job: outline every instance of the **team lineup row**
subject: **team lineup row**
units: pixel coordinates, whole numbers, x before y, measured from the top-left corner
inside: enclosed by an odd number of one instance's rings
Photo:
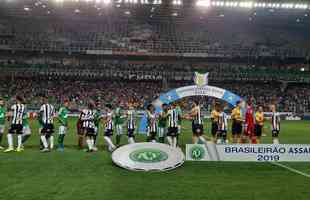
[[[88,106],[81,111],[77,124],[78,147],[83,150],[86,142],[86,151],[90,152],[97,151],[96,144],[100,123],[104,124],[104,139],[108,147],[108,151],[113,151],[120,145],[121,137],[123,133],[123,125],[127,123],[127,129],[128,143],[135,143],[135,137],[137,114],[133,105],[128,104],[126,110],[120,106],[115,108],[110,104],[105,105],[106,109],[103,116],[99,110],[97,104],[89,102]],[[192,120],[193,143],[201,142],[206,143],[207,139],[204,135],[204,123],[199,102],[193,102],[190,112],[186,113],[182,113],[180,106],[174,103],[161,105],[161,112],[156,112],[152,104],[148,105],[146,110],[147,126],[147,141],[164,143],[166,138],[169,145],[175,148],[178,146],[178,139],[181,132],[181,119]],[[22,97],[16,96],[14,105],[6,112],[4,101],[0,99],[0,145],[3,136],[6,118],[11,122],[7,135],[8,143],[8,148],[3,152],[11,152],[15,150],[19,152],[24,150],[24,145],[31,134],[28,117],[28,113]],[[54,147],[54,120],[57,119],[60,125],[58,131],[58,151],[64,151],[64,140],[68,127],[68,117],[70,102],[65,100],[62,107],[56,112],[54,106],[49,103],[48,97],[44,96],[42,99],[42,105],[37,117],[40,125],[40,147],[42,152],[48,152]],[[245,110],[245,115],[242,111],[242,101],[237,103],[231,114],[233,143],[241,143],[250,142],[254,144],[259,143],[264,124],[264,115],[262,107],[258,106],[256,113],[250,100],[248,101]],[[227,135],[228,127],[228,116],[223,106],[217,103],[211,113],[211,125],[212,141],[218,143],[228,143]],[[271,109],[272,114],[271,120],[273,143],[279,143],[278,137],[280,130],[280,117],[276,110],[276,106],[272,104]],[[17,149],[14,148],[13,139],[13,134],[17,134]],[[114,131],[116,132],[116,144],[114,144],[112,138]],[[1,145],[0,149],[5,149]]]

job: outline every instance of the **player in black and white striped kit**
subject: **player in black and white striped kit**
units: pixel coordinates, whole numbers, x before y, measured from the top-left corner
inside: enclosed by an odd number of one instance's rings
[[[11,126],[8,132],[7,139],[8,137],[8,149],[7,149],[3,152],[10,152],[14,151],[13,138],[13,134],[15,134],[17,135],[18,143],[16,151],[19,152],[23,151],[22,144],[23,124],[23,120],[24,116],[27,112],[26,110],[26,106],[22,103],[23,101],[22,97],[18,96],[16,96],[16,101],[14,105],[12,105],[11,110],[10,116],[12,117],[11,124]]]
[[[131,144],[135,143],[134,136],[135,129],[136,125],[135,126],[136,117],[136,113],[133,105],[131,104],[129,104],[127,114],[127,125],[128,139],[128,143]]]
[[[271,120],[272,134],[273,144],[279,144],[279,139],[278,139],[280,131],[280,115],[276,110],[276,105],[271,105],[271,111],[272,113]]]
[[[82,110],[80,118],[81,119],[82,127],[84,134],[86,137],[86,142],[88,147],[87,152],[91,152],[95,150],[94,146],[95,132],[95,119],[96,115],[95,106],[92,102],[90,102],[87,108]]]
[[[43,150],[42,148],[41,152],[47,152],[51,150],[49,149],[53,149],[54,143],[54,139],[52,134],[54,133],[54,124],[55,110],[53,105],[49,104],[49,101],[47,96],[45,96],[41,99],[43,99],[43,104],[40,109],[39,115],[39,119],[40,117],[42,123],[41,136],[41,141],[43,145]]]
[[[224,112],[224,108],[222,105],[220,108],[220,113],[218,119],[218,131],[217,140],[217,144],[224,144],[228,143],[227,137],[228,123],[228,117],[226,113]]]
[[[156,140],[157,130],[158,129],[157,118],[155,111],[155,107],[151,104],[147,106],[147,112],[146,110],[147,119],[147,129],[148,127],[147,134],[147,142],[154,142],[155,144]]]
[[[116,148],[116,147],[113,143],[111,138],[113,135],[113,125],[114,127],[113,120],[114,115],[113,112],[113,108],[111,104],[107,104],[106,107],[106,114],[103,118],[105,127],[104,134],[104,139],[108,146],[108,150],[111,152],[115,150]]]
[[[178,123],[180,118],[178,110],[176,109],[176,105],[174,104],[173,103],[168,111],[167,115],[168,119],[168,125],[167,140],[170,146],[174,147],[175,149],[177,146],[177,137],[179,132],[178,129]]]
[[[201,109],[199,103],[199,102],[194,101],[192,105],[192,108],[189,119],[193,120],[192,121],[192,125],[193,139],[193,143],[196,144],[200,140],[204,143],[206,143],[206,139],[203,136],[204,131],[203,128],[203,119],[201,113]]]

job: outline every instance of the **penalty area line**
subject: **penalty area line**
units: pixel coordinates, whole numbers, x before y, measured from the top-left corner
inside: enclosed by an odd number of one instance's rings
[[[277,162],[270,162],[271,164],[277,166],[288,170],[297,174],[301,175],[305,177],[310,178],[310,174],[308,174],[304,172],[298,170],[285,165]]]

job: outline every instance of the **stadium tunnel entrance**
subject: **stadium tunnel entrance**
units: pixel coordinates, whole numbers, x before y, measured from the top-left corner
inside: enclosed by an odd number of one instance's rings
[[[156,112],[160,112],[161,108],[161,105],[165,103],[168,104],[172,103],[186,97],[195,96],[207,96],[212,97],[223,100],[233,106],[235,106],[237,102],[242,100],[243,99],[239,96],[225,89],[213,86],[208,85],[200,86],[196,85],[192,85],[190,86],[186,86],[174,89],[171,90],[166,93],[162,94],[159,98],[154,101],[153,103],[156,108]],[[145,113],[140,122],[139,131],[139,133],[145,134],[147,131],[147,119]]]

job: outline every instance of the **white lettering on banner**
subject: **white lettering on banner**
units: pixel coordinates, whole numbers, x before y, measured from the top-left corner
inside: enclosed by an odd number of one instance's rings
[[[224,94],[225,90],[223,89],[211,86],[207,86],[209,85],[203,87],[199,87],[195,85],[191,86],[183,87],[182,88],[176,89],[176,91],[180,97],[181,98],[191,96],[202,96],[200,95],[207,96],[212,96],[216,98],[222,98]]]
[[[207,143],[205,150],[204,155],[209,155],[212,153],[216,152],[217,156],[210,157],[197,159],[196,155],[192,154],[190,150],[198,146],[196,145],[190,144],[185,147],[187,148],[186,155],[187,160],[207,160],[230,161],[255,161],[259,162],[264,161],[268,161],[305,162],[310,162],[310,145],[302,144],[280,144],[276,145],[270,144],[256,144],[258,145],[250,144],[246,144],[224,145],[214,145],[214,147]]]

